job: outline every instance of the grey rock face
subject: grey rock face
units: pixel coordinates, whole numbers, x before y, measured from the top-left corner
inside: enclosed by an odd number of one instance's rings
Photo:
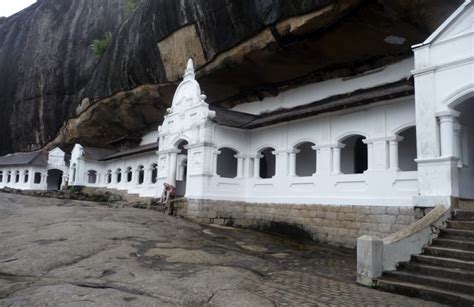
[[[9,18],[0,20],[0,154],[37,149],[46,145],[61,145],[80,142],[86,145],[100,145],[124,134],[150,128],[160,122],[174,90],[187,57],[193,57],[198,67],[198,77],[209,98],[209,102],[227,107],[272,95],[305,83],[352,75],[381,66],[410,55],[410,45],[422,41],[463,1],[403,0],[399,1],[291,0],[142,0],[137,10],[129,14],[125,13],[126,0],[39,0],[36,4]],[[113,33],[112,43],[99,61],[89,47],[93,40],[101,37],[109,31]],[[401,45],[388,45],[383,39],[395,34],[407,41]]]
[[[98,1],[80,0],[41,0],[32,6],[0,22],[0,154],[13,150],[27,150],[35,148],[53,138],[64,120],[72,114],[82,90],[88,82],[98,62],[90,47],[93,40],[101,37],[108,31],[114,32],[124,19],[124,0],[102,0]]]

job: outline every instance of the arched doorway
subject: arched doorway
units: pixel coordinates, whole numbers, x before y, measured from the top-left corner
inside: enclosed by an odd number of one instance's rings
[[[177,155],[176,172],[176,190],[177,196],[185,196],[186,194],[187,177],[188,157],[188,152],[187,148],[188,142],[183,140],[178,144],[177,149],[178,151]]]
[[[295,159],[295,175],[299,177],[310,177],[316,173],[316,152],[313,148],[316,144],[309,142],[303,142],[296,146],[295,148],[297,152]]]
[[[399,161],[398,164],[400,171],[416,171],[417,169],[416,157],[417,157],[416,132],[416,127],[414,126],[404,130],[397,135],[401,137],[398,147],[398,157]]]
[[[62,179],[63,175],[63,171],[56,169],[50,169],[52,170],[48,170],[47,177],[47,190],[50,191],[57,191],[61,189]]]
[[[275,149],[270,147],[269,148],[265,148],[260,151],[259,153],[261,156],[259,163],[260,163],[260,172],[259,177],[263,179],[269,179],[274,177],[276,172],[276,158],[274,154]]]
[[[363,141],[365,137],[358,135],[354,135],[345,139],[342,143],[345,145],[341,152],[341,170],[343,174],[361,174],[368,169],[368,152],[367,145]]]
[[[220,177],[225,178],[236,178],[237,176],[238,160],[234,157],[238,154],[236,151],[230,148],[220,148],[217,158],[216,172]]]

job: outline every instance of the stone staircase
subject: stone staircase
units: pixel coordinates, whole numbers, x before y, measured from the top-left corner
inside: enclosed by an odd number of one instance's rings
[[[412,255],[411,261],[399,263],[396,271],[384,272],[383,276],[377,281],[377,289],[420,298],[454,306],[474,306],[474,201],[460,200],[457,209],[453,210],[453,216],[447,223],[447,227],[440,230],[438,238],[434,239],[431,245],[425,247],[420,255]]]

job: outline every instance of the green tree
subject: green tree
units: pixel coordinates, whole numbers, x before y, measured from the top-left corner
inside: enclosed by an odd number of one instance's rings
[[[92,42],[91,47],[92,50],[97,58],[100,59],[103,55],[110,44],[112,40],[112,34],[111,32],[107,32],[102,38],[96,39]]]

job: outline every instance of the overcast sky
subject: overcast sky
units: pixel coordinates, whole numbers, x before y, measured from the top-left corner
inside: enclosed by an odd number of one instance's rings
[[[21,10],[36,2],[36,0],[0,0],[0,16],[3,16],[8,17]]]

